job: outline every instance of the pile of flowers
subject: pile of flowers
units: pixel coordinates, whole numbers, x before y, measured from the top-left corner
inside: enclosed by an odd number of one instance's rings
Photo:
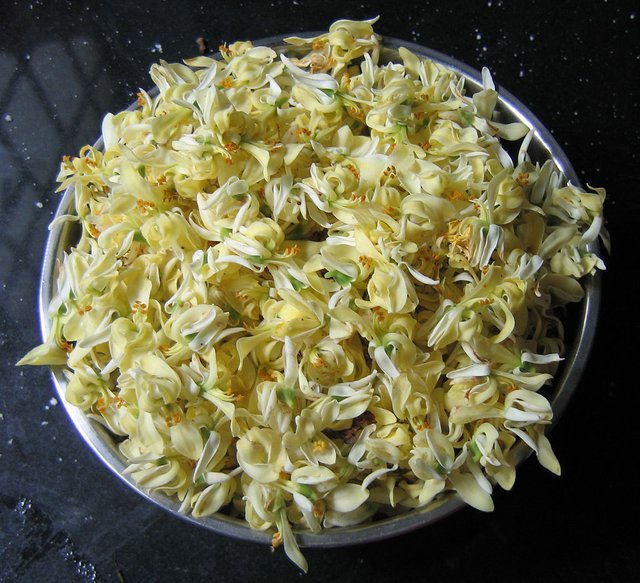
[[[604,266],[589,246],[601,233],[604,192],[565,183],[552,162],[533,163],[526,152],[533,133],[525,124],[493,121],[498,96],[488,71],[483,72],[484,88],[467,96],[463,76],[401,48],[393,62],[383,62],[381,41],[371,22],[338,21],[316,38],[289,38],[287,54],[244,41],[221,47],[219,59],[202,56],[178,64],[154,63],[150,73],[158,91],[138,93],[138,107],[104,117],[102,149],[89,146],[61,163],[60,189],[74,191],[74,211],[56,220],[79,222],[83,234],[61,261],[56,294],[49,311],[53,327],[49,339],[26,356],[20,364],[63,365],[67,375],[66,398],[117,435],[130,473],[141,487],[179,498],[182,510],[200,518],[221,511],[245,518],[251,528],[274,531],[273,542],[306,570],[292,528],[313,531],[362,523],[384,508],[396,512],[425,506],[451,490],[476,509],[492,510],[492,487],[512,488],[515,477],[513,446],[524,441],[548,470],[561,472],[544,431],[554,415],[542,388],[549,383],[563,353],[562,326],[556,308],[584,297],[579,278]],[[504,141],[522,141],[514,160],[503,147]]]

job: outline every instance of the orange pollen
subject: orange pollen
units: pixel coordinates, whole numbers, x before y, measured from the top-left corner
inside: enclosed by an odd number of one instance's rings
[[[306,128],[297,128],[294,132],[295,134],[300,135],[310,136],[311,135],[311,131]]]
[[[74,348],[72,344],[65,340],[63,340],[60,344],[60,348],[65,352],[69,353],[72,352],[73,348]]]
[[[106,411],[107,407],[106,403],[104,398],[101,398],[96,401],[96,408],[100,413],[104,413]]]
[[[144,106],[146,103],[146,98],[144,94],[145,93],[139,92],[137,94],[137,104],[140,106]]]
[[[233,142],[228,142],[224,144],[224,147],[228,152],[233,153],[237,152],[239,149],[239,145]]]
[[[397,177],[396,170],[395,166],[391,165],[384,170],[383,175],[386,177],[393,179]]]
[[[91,235],[92,236],[97,239],[100,235],[101,233],[94,225],[90,225],[88,228],[88,230]]]
[[[324,512],[323,504],[321,500],[317,500],[313,505],[313,513],[314,517],[319,519],[323,516]]]
[[[391,154],[395,149],[396,145],[395,141],[394,143],[390,144],[387,150],[387,154]]]
[[[180,414],[176,412],[171,415],[166,417],[165,420],[167,427],[171,427],[176,425],[181,422],[182,419]]]
[[[320,51],[325,46],[326,42],[324,39],[317,39],[313,41],[312,45],[312,49],[315,51]]]
[[[95,167],[94,168],[98,165],[97,164],[92,158],[86,157],[84,159],[86,164],[91,167]]]
[[[142,302],[137,301],[133,304],[132,308],[132,312],[135,313],[141,313],[143,314],[147,312],[147,306],[146,304]]]
[[[358,257],[358,262],[364,267],[368,269],[371,268],[373,262],[372,258],[362,255]]]
[[[393,217],[396,213],[397,209],[391,205],[389,204],[388,204],[383,207],[383,212],[389,216]]]
[[[363,112],[358,108],[354,106],[349,106],[348,109],[348,113],[353,117],[359,120],[363,120],[364,116]]]
[[[353,202],[364,202],[367,200],[366,195],[356,195],[355,193],[351,195],[350,200]]]
[[[149,210],[155,207],[155,203],[151,202],[152,201],[147,201],[140,199],[139,198],[136,202],[138,210],[143,214],[147,214]]]
[[[423,258],[427,260],[429,260],[433,258],[433,256],[429,248],[427,247],[421,247],[418,252],[419,255]]]
[[[326,364],[325,360],[320,357],[316,357],[311,360],[311,364],[316,368],[320,368],[325,366]]]
[[[378,321],[382,320],[386,317],[387,313],[385,309],[379,306],[373,306],[372,311],[376,317]]]
[[[228,77],[223,78],[220,83],[220,87],[227,89],[233,87],[233,80],[231,77],[227,76]]]
[[[114,399],[114,401],[116,405],[117,408],[120,408],[126,404],[125,400],[118,396],[117,395]]]
[[[85,306],[78,311],[79,315],[82,316],[86,313],[92,310],[92,306],[91,305],[87,305]]]
[[[331,58],[323,62],[315,61],[311,63],[310,69],[312,73],[316,73],[327,69],[331,67],[335,63],[335,59]]]
[[[360,179],[360,174],[358,170],[354,165],[350,164],[349,163],[346,167],[353,176],[358,180]]]
[[[453,190],[448,196],[449,200],[459,200],[463,199],[463,197],[462,193],[456,190]]]
[[[523,172],[518,175],[517,182],[522,186],[527,186],[529,183],[529,173],[527,172]]]
[[[226,44],[220,44],[218,48],[219,52],[223,54],[230,55],[232,51],[228,48]]]
[[[258,375],[261,380],[266,381],[274,381],[276,377],[275,371],[269,370],[264,370],[264,369],[259,371]]]
[[[427,142],[422,142],[418,145],[425,151],[429,151],[430,147],[431,149],[431,144]]]
[[[301,250],[300,245],[296,244],[294,246],[288,247],[284,250],[284,255],[287,256],[294,256],[300,253]]]
[[[414,115],[415,119],[420,120],[421,120],[425,117],[426,113],[422,111],[416,111],[418,112],[414,112]]]

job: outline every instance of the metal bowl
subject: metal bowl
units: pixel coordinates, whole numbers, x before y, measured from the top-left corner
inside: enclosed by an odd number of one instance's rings
[[[118,449],[116,440],[103,426],[89,418],[79,409],[68,403],[65,398],[66,381],[62,367],[53,367],[52,372],[53,380],[62,402],[75,428],[104,465],[134,490],[150,501],[173,514],[197,525],[224,535],[255,542],[270,543],[272,534],[254,530],[243,520],[219,512],[209,517],[197,518],[179,512],[179,503],[174,499],[159,493],[149,493],[138,486],[131,476],[124,473],[125,461]],[[435,522],[464,507],[464,503],[456,493],[446,493],[425,507],[355,526],[328,529],[316,534],[305,531],[296,531],[298,543],[303,547],[334,547],[380,540],[405,533]],[[600,302],[600,275],[585,278],[585,296],[582,302],[571,311],[571,321],[566,323],[573,339],[552,388],[550,399],[554,413],[552,428],[561,416],[577,387],[584,370],[593,343]],[[551,159],[566,181],[578,186],[580,182],[566,155],[550,133],[525,105],[503,88],[498,88],[499,100],[496,112],[502,122],[521,121],[535,132],[528,150],[529,155],[534,162],[541,162]],[[78,240],[77,226],[64,221],[51,230],[46,246],[41,274],[39,315],[43,339],[47,338],[51,327],[47,308],[55,292],[57,266],[64,253]],[[430,59],[447,67],[464,77],[467,92],[471,94],[482,89],[481,74],[474,69],[444,54],[417,44],[385,36],[380,61],[393,61],[399,47],[404,46],[418,56]],[[279,52],[295,55],[296,49],[282,41],[290,34],[253,41],[257,45],[268,46]],[[55,217],[73,212],[73,192],[71,188],[64,193]],[[518,465],[531,453],[521,442],[514,452]],[[100,149],[103,145],[101,137],[94,145]],[[322,33],[310,32],[303,36],[312,37]],[[597,251],[597,243],[592,250]]]

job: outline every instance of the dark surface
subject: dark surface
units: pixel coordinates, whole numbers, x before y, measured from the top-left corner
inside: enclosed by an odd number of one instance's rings
[[[637,339],[639,335],[637,257],[638,184],[640,43],[638,2],[483,1],[399,2],[298,2],[91,2],[16,2],[0,1],[0,454],[0,581],[286,581],[387,581],[401,578],[413,581],[629,581],[638,570],[637,482],[638,426]],[[551,438],[564,470],[561,478],[552,476],[531,459],[521,467],[513,492],[495,494],[496,512],[485,514],[469,509],[414,533],[367,546],[306,551],[311,573],[304,578],[280,551],[272,554],[267,547],[231,540],[192,526],[147,503],[98,463],[68,421],[45,368],[14,368],[15,361],[40,340],[36,312],[40,263],[49,221],[59,200],[54,181],[60,158],[97,138],[103,113],[122,109],[132,102],[139,86],[149,88],[148,67],[160,58],[172,61],[197,54],[196,38],[203,35],[214,48],[221,42],[324,28],[340,17],[365,18],[380,14],[377,32],[422,43],[478,68],[488,65],[496,81],[522,100],[557,137],[583,182],[608,188],[606,212],[614,249],[604,278],[603,305],[597,340],[583,382]]]

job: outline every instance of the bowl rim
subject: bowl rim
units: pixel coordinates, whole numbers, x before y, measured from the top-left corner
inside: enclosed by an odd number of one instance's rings
[[[75,429],[100,461],[126,485],[153,504],[186,521],[222,535],[253,542],[271,543],[271,532],[253,530],[245,520],[220,513],[200,518],[179,511],[180,504],[174,499],[162,494],[151,493],[138,486],[131,476],[122,472],[126,466],[107,430],[76,407],[67,402],[65,396],[66,378],[63,373],[64,366],[51,367],[52,379],[63,406]],[[328,548],[382,540],[404,534],[433,523],[467,506],[456,493],[448,493],[423,508],[410,510],[390,517],[354,526],[325,529],[318,533],[296,531],[296,539],[301,547]],[[553,429],[564,412],[582,377],[594,342],[601,298],[601,274],[598,272],[581,280],[586,294],[580,304],[580,316],[574,335],[574,341],[567,353],[560,374],[554,381],[551,402],[554,417],[546,431]],[[565,180],[577,186],[582,184],[565,153],[551,133],[523,103],[502,86],[497,85],[498,104],[512,116],[535,131],[532,143],[537,141],[548,154]],[[48,308],[54,294],[56,265],[63,251],[62,244],[65,227],[58,222],[51,228],[45,247],[40,279],[39,316],[42,339],[47,340],[51,327]],[[432,60],[465,77],[465,84],[470,82],[478,88],[482,87],[482,74],[474,68],[449,55],[413,42],[383,35],[380,42],[383,47],[394,50],[404,47],[420,57]],[[292,36],[311,38],[327,32],[311,32],[276,35],[253,40],[255,46],[296,49],[283,41]],[[70,186],[64,193],[54,216],[54,220],[69,211],[73,204],[73,192]],[[521,446],[515,455],[519,466],[532,452]],[[101,136],[93,145],[100,150],[104,144]],[[599,246],[596,241],[589,247],[597,252]]]

